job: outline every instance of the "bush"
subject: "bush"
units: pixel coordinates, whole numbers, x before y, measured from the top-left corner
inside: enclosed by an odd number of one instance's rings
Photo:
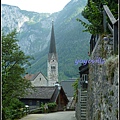
[[[53,109],[57,106],[55,102],[53,103],[48,103],[48,107],[49,109]]]
[[[23,115],[23,110],[25,109],[20,109],[25,107],[25,105],[17,99],[15,99],[13,98],[10,102],[10,106],[3,108],[2,109],[2,119],[5,120],[7,119],[12,120],[17,118],[21,118]]]

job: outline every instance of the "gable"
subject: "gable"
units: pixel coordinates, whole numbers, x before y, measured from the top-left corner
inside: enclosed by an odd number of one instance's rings
[[[39,73],[38,75],[31,80],[31,83],[35,86],[47,86],[47,80],[42,73]]]
[[[47,78],[40,72],[39,72],[35,74],[26,74],[24,78],[31,81],[32,85],[35,86],[47,86],[48,82]]]

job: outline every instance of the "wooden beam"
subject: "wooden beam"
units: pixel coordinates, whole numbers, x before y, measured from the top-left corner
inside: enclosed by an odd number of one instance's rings
[[[113,29],[109,23],[108,22],[108,27],[112,34],[113,34]]]
[[[118,54],[118,20],[113,26],[113,48],[114,54]]]
[[[110,10],[107,5],[103,5],[103,7],[110,20],[112,23],[113,25],[116,21],[116,20]]]
[[[104,9],[103,11],[103,21],[104,33],[106,32],[106,13]]]

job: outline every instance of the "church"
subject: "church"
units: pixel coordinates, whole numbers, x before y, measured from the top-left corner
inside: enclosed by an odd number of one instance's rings
[[[32,86],[55,86],[55,85],[58,81],[58,58],[56,50],[55,36],[54,31],[54,25],[52,20],[51,36],[50,41],[49,51],[48,53],[47,68],[47,77],[46,77],[41,73],[43,72],[39,72],[35,74],[26,74],[24,78],[30,80],[32,84]]]

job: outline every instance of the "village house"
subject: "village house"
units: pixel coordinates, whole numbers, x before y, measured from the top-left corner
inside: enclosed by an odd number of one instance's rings
[[[31,108],[29,109],[37,108],[41,106],[42,105],[40,104],[51,103],[55,102],[57,105],[56,111],[57,110],[64,110],[64,107],[67,106],[68,102],[67,96],[66,95],[62,87],[60,86],[41,86],[37,87],[34,87],[34,89],[29,89],[28,92],[30,94],[25,95],[24,97],[20,98],[20,101],[24,103],[24,104],[29,106]]]

